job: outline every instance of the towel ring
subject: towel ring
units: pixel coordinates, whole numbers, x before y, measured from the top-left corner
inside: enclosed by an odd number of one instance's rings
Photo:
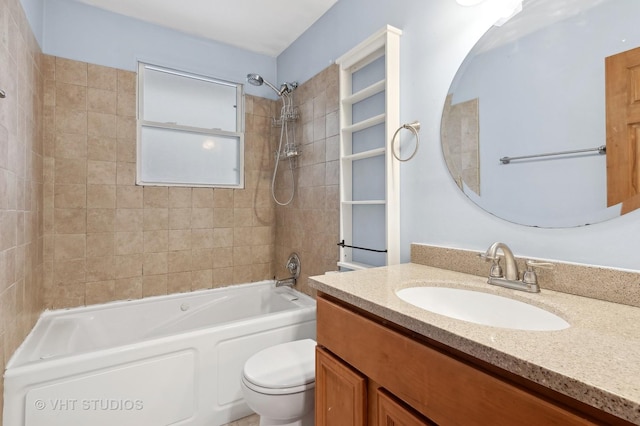
[[[414,157],[417,152],[419,145],[419,138],[420,122],[416,121],[415,122],[404,124],[396,130],[392,138],[391,149],[392,154],[398,161],[405,162],[410,160]],[[408,158],[404,159],[399,158],[395,151],[396,139],[399,133],[402,129],[406,129],[411,131],[414,135],[416,139],[416,146],[414,151]]]
[[[0,98],[5,98],[6,96],[6,94],[4,90],[0,89]]]

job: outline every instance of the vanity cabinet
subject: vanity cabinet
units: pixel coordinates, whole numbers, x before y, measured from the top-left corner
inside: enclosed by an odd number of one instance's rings
[[[320,293],[317,299],[316,426],[369,426],[460,425],[563,425],[628,424],[618,418],[449,348],[324,294]]]

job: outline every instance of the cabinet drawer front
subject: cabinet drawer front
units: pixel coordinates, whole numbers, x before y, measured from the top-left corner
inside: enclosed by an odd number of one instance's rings
[[[441,426],[454,425],[537,425],[557,425],[565,426],[594,424],[582,417],[567,411],[563,408],[443,353],[325,299],[319,297],[317,301],[317,343],[325,347],[368,377],[380,384],[421,413]]]

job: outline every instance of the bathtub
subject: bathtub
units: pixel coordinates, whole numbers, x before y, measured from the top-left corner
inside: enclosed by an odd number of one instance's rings
[[[31,332],[8,363],[4,378],[4,426],[105,426],[222,425],[252,413],[243,400],[240,385],[241,372],[246,359],[263,348],[282,342],[315,337],[316,315],[315,300],[288,287],[276,287],[272,280],[217,289],[61,310],[44,312]]]

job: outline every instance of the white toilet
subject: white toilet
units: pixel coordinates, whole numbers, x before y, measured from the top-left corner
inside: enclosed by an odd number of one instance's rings
[[[315,354],[316,342],[310,338],[276,345],[258,352],[248,359],[244,366],[241,383],[243,395],[248,406],[260,416],[260,426],[314,426]]]

